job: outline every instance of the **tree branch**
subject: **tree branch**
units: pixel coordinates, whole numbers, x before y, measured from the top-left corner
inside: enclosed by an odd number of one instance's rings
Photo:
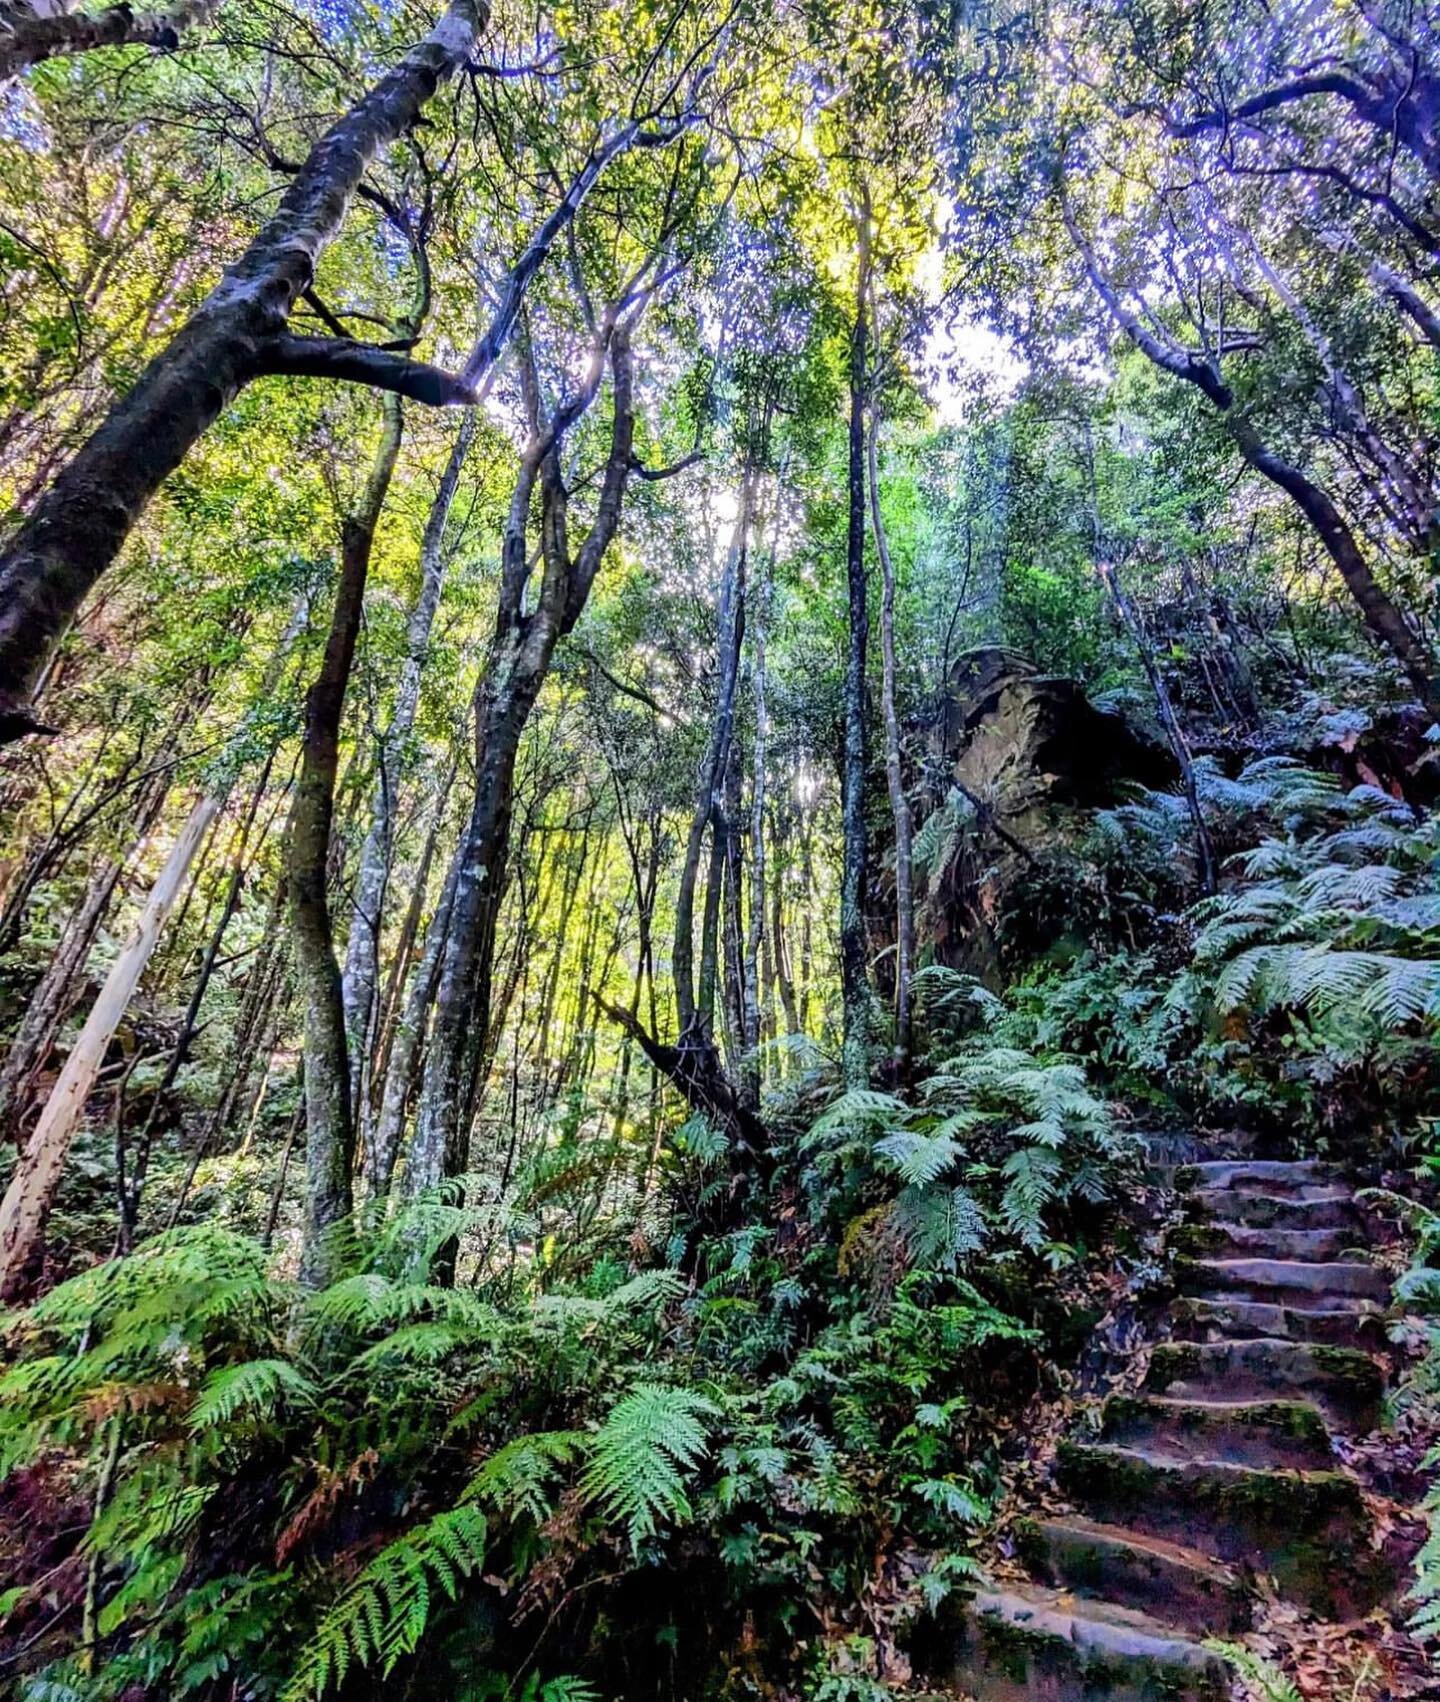
[[[180,46],[180,31],[207,19],[216,0],[189,0],[164,12],[137,14],[127,0],[123,0],[98,14],[68,13],[43,17],[13,17],[6,26],[0,26],[0,82],[25,69],[57,56],[75,55],[110,46],[146,46],[163,51],[173,51]]]
[[[1242,123],[1276,109],[1317,95],[1332,94],[1348,101],[1372,123],[1375,98],[1361,83],[1339,71],[1299,77],[1264,91],[1231,110],[1222,106],[1198,115],[1185,122],[1169,121],[1167,126],[1175,137],[1186,139],[1217,130],[1228,130],[1234,123]]]
[[[428,363],[411,360],[395,352],[344,338],[314,338],[285,334],[273,339],[262,359],[262,374],[312,377],[356,383],[396,393],[427,405],[436,407],[472,405],[477,399],[475,390],[458,377]]]
[[[659,481],[668,479],[677,475],[705,458],[705,450],[697,448],[678,461],[665,467],[653,469],[646,467],[638,457],[632,456],[630,462],[630,471],[637,477],[645,481]]]

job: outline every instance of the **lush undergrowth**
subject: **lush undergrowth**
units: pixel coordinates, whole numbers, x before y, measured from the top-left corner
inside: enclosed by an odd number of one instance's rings
[[[478,1178],[384,1222],[354,1224],[336,1242],[339,1279],[309,1295],[278,1279],[257,1243],[217,1226],[176,1229],[61,1285],[7,1326],[14,1364],[0,1384],[4,1467],[37,1505],[90,1508],[86,1533],[56,1567],[43,1520],[4,1600],[12,1636],[43,1649],[59,1571],[82,1599],[80,1649],[49,1669],[34,1696],[126,1696],[134,1686],[208,1695],[222,1678],[251,1695],[320,1696],[356,1674],[404,1673],[407,1695],[581,1697],[588,1689],[663,1694],[669,1662],[706,1660],[721,1674],[757,1618],[784,1671],[825,1670],[827,1632],[873,1597],[892,1619],[932,1610],[974,1571],[970,1552],[993,1507],[997,1445],[1063,1336],[1078,1341],[1061,1292],[1105,1246],[1109,1201],[1138,1159],[1076,1064],[957,1034],[912,1094],[827,1093],[821,1077],[795,1079],[774,1111],[790,1118],[770,1194],[750,1220],[679,1254],[678,1269],[601,1256],[577,1283],[512,1202],[488,1205]],[[936,1038],[976,1003],[974,988],[933,978]],[[707,1145],[691,1126],[688,1141],[703,1194]],[[623,1640],[612,1632],[621,1607],[635,1618]],[[459,1250],[461,1282],[444,1280]]]
[[[1398,1175],[1429,1165],[1440,950],[1434,827],[1388,797],[1269,760],[1230,780],[1208,769],[1204,796],[1231,854],[1221,893],[1173,914],[1131,893],[1144,938],[1040,966],[1007,1000],[937,966],[921,974],[929,1066],[905,1088],[837,1093],[823,1068],[791,1070],[766,1100],[775,1143],[769,1184],[706,1240],[686,1239],[681,1218],[568,1258],[536,1215],[566,1182],[559,1156],[502,1197],[475,1176],[392,1216],[362,1216],[335,1234],[331,1282],[310,1293],[281,1278],[260,1243],[214,1223],[174,1229],[63,1284],[6,1323],[12,1365],[0,1383],[0,1447],[10,1511],[27,1507],[1,1606],[38,1698],[229,1694],[300,1699],[394,1681],[404,1695],[576,1702],[596,1694],[670,1695],[679,1663],[719,1695],[789,1684],[818,1699],[874,1694],[906,1626],[966,1585],[999,1496],[1014,1417],[1084,1340],[1089,1296],[1124,1256],[1143,1156],[1136,1119],[1273,1128],[1277,1149],[1342,1151]],[[1097,868],[1171,869],[1188,824],[1168,799],[1148,798],[1099,819]],[[686,1196],[723,1219],[731,1189],[724,1146],[692,1118],[666,1158]],[[1403,1292],[1417,1309],[1434,1302],[1435,1215],[1421,1206],[1418,1263]],[[1400,1399],[1434,1400],[1440,1332]],[[1439,1591],[1434,1540],[1421,1560],[1424,1624]]]

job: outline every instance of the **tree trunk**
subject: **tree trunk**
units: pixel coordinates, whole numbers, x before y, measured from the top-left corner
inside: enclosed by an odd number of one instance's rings
[[[406,995],[404,1009],[397,1025],[384,1078],[384,1090],[374,1130],[367,1180],[371,1197],[383,1197],[389,1193],[399,1152],[406,1110],[415,1086],[416,1074],[427,1017],[436,995],[459,866],[453,863],[428,930],[424,950]]]
[[[698,996],[694,1033],[696,1043],[714,1047],[715,1014],[720,962],[721,908],[723,893],[726,832],[722,805],[717,802],[710,813],[710,851],[702,916]]]
[[[878,473],[878,411],[872,410],[868,447],[869,492],[872,528],[882,573],[881,635],[882,641],[882,711],[884,728],[886,781],[893,825],[897,930],[894,1057],[897,1074],[903,1081],[911,1062],[911,984],[915,955],[915,918],[912,845],[913,825],[909,802],[904,787],[899,723],[896,704],[895,577],[882,517]]]
[[[383,431],[358,511],[344,520],[340,570],[330,628],[320,670],[307,695],[302,760],[287,840],[287,868],[295,969],[304,1012],[304,1089],[306,1112],[306,1212],[300,1280],[318,1287],[326,1277],[325,1236],[352,1208],[354,1128],[341,980],[333,945],[327,883],[341,719],[359,631],[375,530],[398,456],[404,426],[399,398],[385,397]]]
[[[313,149],[272,217],[221,281],[57,477],[0,554],[0,743],[38,729],[28,698],[48,656],[101,573],[113,561],[147,502],[246,383],[267,372],[333,377],[373,384],[438,406],[471,400],[472,387],[414,361],[344,339],[294,338],[284,329],[296,299],[312,284],[317,258],[340,231],[349,202],[367,167],[381,150],[408,132],[438,87],[466,62],[482,22],[476,0],[454,0],[432,32],[329,129]]]
[[[717,660],[717,702],[706,747],[698,773],[688,836],[677,893],[672,969],[677,1003],[677,1019],[682,1036],[699,1028],[709,1034],[709,1018],[704,1008],[707,984],[713,988],[713,972],[708,984],[703,964],[698,995],[694,969],[694,903],[706,830],[714,826],[734,723],[736,688],[744,622],[744,592],[749,533],[755,493],[756,470],[748,466],[742,475],[737,515],[723,571],[719,609],[720,650]],[[707,899],[706,939],[713,939]]]
[[[200,1014],[228,928],[238,909],[247,873],[250,836],[278,751],[278,743],[272,746],[253,791],[241,827],[219,913],[209,937],[182,1022],[161,1079],[153,1091],[150,1107],[136,1147],[133,1174],[128,1188],[121,1190],[117,1247],[120,1252],[129,1252],[137,1225],[155,1129],[165,1100],[186,1061],[197,1030]],[[176,919],[175,929],[179,928],[184,917]],[[269,821],[262,830],[262,839],[270,826]]]
[[[775,812],[772,837],[776,866],[771,879],[771,938],[775,979],[785,1020],[787,1035],[799,1035],[803,1030],[796,998],[788,935],[784,921],[789,809],[787,804]]]
[[[382,1084],[386,1082],[405,988],[413,965],[434,860],[447,809],[455,769],[453,759],[441,786],[418,866],[413,875],[411,897],[391,963],[380,1009],[375,1050],[369,1077],[372,1097],[377,1107],[383,1100]],[[375,1172],[372,1155],[367,1153],[366,1164],[372,1186]],[[374,1127],[372,1122],[370,1131],[373,1139]]]
[[[154,885],[131,938],[117,958],[43,1110],[0,1207],[0,1299],[16,1298],[39,1250],[44,1227],[72,1139],[110,1043],[182,885],[197,848],[222,806],[223,798],[211,792],[196,803]]]
[[[422,673],[446,568],[445,531],[462,471],[477,432],[478,413],[466,411],[427,520],[421,548],[419,589],[408,620],[405,655],[390,723],[382,738],[371,810],[371,824],[361,851],[342,985],[353,1105],[360,1106],[378,975],[379,943],[394,851],[395,816],[406,751],[419,701]]]
[[[31,996],[0,1073],[0,1127],[19,1141],[33,1077],[45,1064],[71,1002],[75,981],[84,967],[125,868],[124,859],[104,858],[95,864],[82,899],[68,919],[52,960]],[[161,748],[161,757],[136,792],[131,828],[136,845],[142,844],[156,822],[168,793],[181,726],[178,721]]]
[[[868,340],[867,306],[870,266],[870,209],[867,195],[858,216],[857,285],[849,364],[848,517],[846,553],[849,642],[844,687],[845,728],[842,773],[843,856],[840,929],[843,1009],[843,1072],[847,1088],[866,1088],[870,1080],[870,998],[865,907],[868,875],[868,851],[864,804],[868,751],[866,684],[869,626],[865,556],[866,512],[866,427]]]
[[[1246,462],[1290,496],[1317,534],[1358,606],[1371,634],[1393,653],[1428,714],[1440,720],[1440,666],[1427,644],[1417,635],[1375,577],[1353,535],[1330,496],[1299,469],[1263,444],[1248,419],[1232,415],[1226,423]]]
[[[746,994],[743,949],[743,861],[741,828],[741,785],[739,741],[732,741],[726,767],[723,837],[724,899],[723,905],[724,1025],[727,1057],[742,1100],[748,1103],[744,1039]]]
[[[618,523],[631,468],[634,419],[628,323],[612,330],[609,350],[614,389],[611,441],[594,522],[579,550],[572,555],[566,532],[567,493],[557,455],[566,430],[585,412],[597,392],[604,365],[595,358],[582,384],[542,427],[533,358],[526,348],[524,380],[532,433],[515,490],[503,544],[497,625],[476,696],[476,783],[470,820],[456,855],[458,871],[417,1124],[404,1177],[405,1192],[410,1198],[465,1169],[474,1102],[488,1041],[495,933],[507,870],[515,766],[522,735],[550,667],[556,645],[578,619]],[[533,607],[527,607],[527,586],[532,572],[527,523],[537,482],[540,490],[543,578]]]
[[[750,836],[750,906],[743,961],[742,1094],[751,1109],[759,1108],[761,1086],[762,992],[760,981],[766,914],[766,876],[765,831],[767,794],[766,783],[768,724],[766,689],[766,636],[772,562],[766,562],[756,588],[756,611],[753,623],[752,695],[755,722],[753,743]]]
[[[1289,496],[1321,541],[1351,593],[1371,634],[1396,657],[1427,713],[1440,719],[1440,666],[1427,644],[1418,636],[1374,576],[1342,514],[1327,492],[1262,441],[1249,417],[1235,409],[1235,396],[1223,379],[1217,358],[1197,354],[1160,334],[1127,305],[1099,265],[1068,204],[1062,203],[1061,212],[1072,240],[1097,291],[1116,323],[1154,364],[1200,389],[1221,415],[1245,462]]]

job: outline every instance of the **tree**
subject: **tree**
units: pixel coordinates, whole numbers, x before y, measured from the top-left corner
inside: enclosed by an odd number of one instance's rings
[[[342,337],[301,337],[286,329],[293,305],[310,288],[318,258],[342,227],[350,200],[377,152],[407,132],[438,87],[467,62],[484,19],[474,0],[455,0],[432,32],[326,132],[300,168],[274,216],[40,498],[0,556],[0,741],[40,730],[28,700],[47,658],[99,576],[116,556],[147,502],[241,388],[264,374],[321,377],[362,383],[435,406],[473,401],[475,376],[445,373],[396,351]]]

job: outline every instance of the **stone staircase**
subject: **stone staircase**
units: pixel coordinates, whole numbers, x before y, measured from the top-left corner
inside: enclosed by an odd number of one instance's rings
[[[1364,1615],[1390,1592],[1394,1583],[1371,1542],[1370,1518],[1358,1482],[1336,1457],[1331,1438],[1373,1429],[1383,1391],[1382,1371],[1370,1352],[1381,1345],[1389,1282],[1364,1256],[1366,1237],[1351,1187],[1320,1163],[1224,1160],[1187,1165],[1177,1175],[1194,1208],[1178,1298],[1169,1310],[1170,1337],[1154,1346],[1141,1390],[1105,1401],[1098,1433],[1061,1444],[1055,1477],[1075,1511],[1022,1526],[1021,1553],[1033,1581],[981,1590],[964,1619],[953,1681],[960,1694],[986,1702],[1218,1702],[1230,1693],[1228,1666],[1204,1646],[1206,1638],[1240,1638],[1250,1625],[1257,1578],[1314,1616],[1335,1621]]]

